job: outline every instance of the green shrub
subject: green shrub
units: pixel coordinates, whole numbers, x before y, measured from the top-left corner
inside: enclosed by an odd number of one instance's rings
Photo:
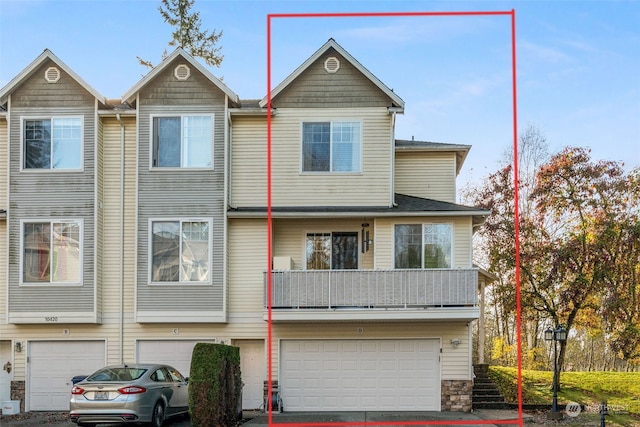
[[[240,367],[240,357],[239,348],[221,344],[197,343],[192,354],[189,382],[189,408],[192,425],[196,427],[231,426],[235,425],[238,419],[238,409],[241,403],[241,393],[242,385]]]

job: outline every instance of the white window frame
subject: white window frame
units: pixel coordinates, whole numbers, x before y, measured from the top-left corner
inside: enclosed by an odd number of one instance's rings
[[[37,116],[21,116],[20,133],[20,171],[23,172],[35,173],[52,172],[80,172],[84,171],[84,147],[85,143],[84,126],[84,116],[80,115],[71,115],[67,116],[59,115],[39,115]],[[54,168],[52,163],[49,168],[25,168],[25,161],[26,139],[25,131],[26,121],[45,120],[49,120],[51,123],[51,128],[53,133],[53,121],[57,119],[80,119],[80,151],[79,156],[80,160],[80,164],[78,168]],[[50,142],[51,146],[51,151],[50,156],[53,156],[53,135]]]
[[[453,222],[402,222],[393,224],[393,239],[392,241],[393,247],[391,263],[394,269],[406,269],[402,267],[396,267],[395,259],[396,257],[396,235],[395,230],[397,225],[421,225],[421,268],[406,268],[409,269],[434,270],[443,269],[448,270],[453,269],[455,265],[455,261],[454,257],[455,253],[455,226]],[[451,240],[450,265],[449,267],[435,268],[428,268],[424,266],[425,262],[424,257],[424,227],[428,225],[448,225],[451,230]]]
[[[301,121],[300,126],[300,174],[320,174],[324,175],[329,174],[338,174],[342,175],[349,174],[362,174],[363,168],[363,121],[360,119],[354,119],[343,118],[339,119],[306,119]],[[358,157],[359,166],[359,170],[343,171],[334,171],[333,156],[334,143],[333,138],[334,125],[340,123],[358,123],[360,132],[360,137],[358,145],[359,151],[359,159]],[[304,170],[304,124],[318,124],[325,123],[329,123],[330,127],[329,158],[329,170],[325,171],[308,171]]]
[[[156,286],[205,286],[209,286],[213,284],[213,221],[211,218],[172,217],[166,218],[150,218],[148,221],[148,255],[147,278],[149,285]],[[153,281],[153,224],[158,222],[178,222],[180,227],[180,231],[182,235],[182,224],[189,222],[204,222],[208,223],[209,228],[208,245],[209,281],[184,281],[180,280],[180,273],[178,281]],[[180,250],[182,250],[182,246],[180,242]]]
[[[193,112],[195,113],[174,114],[170,113],[156,114],[149,115],[149,136],[150,140],[149,147],[149,169],[155,171],[159,171],[194,170],[214,170],[215,148],[215,113],[203,113]],[[183,160],[182,153],[184,141],[182,132],[183,126],[183,121],[185,117],[211,117],[211,123],[210,158],[211,166],[194,166],[196,167],[183,166]],[[156,156],[155,131],[155,127],[154,122],[156,118],[180,118],[180,150],[181,156],[180,160],[181,166],[172,166],[164,167],[154,165],[154,161]]]
[[[330,238],[330,244],[332,245],[333,235],[335,233],[352,233],[357,235],[357,269],[361,269],[362,257],[360,249],[362,244],[361,239],[361,235],[359,231],[347,228],[346,229],[336,228],[323,228],[304,230],[302,236],[302,269],[309,271],[330,271],[332,266],[327,270],[323,270],[307,269],[307,255],[306,251],[307,237],[310,234],[318,235],[323,234],[329,234]],[[331,250],[330,258],[333,258],[332,246]],[[332,259],[330,259],[330,264],[331,264]]]
[[[83,266],[84,250],[84,220],[81,218],[29,218],[20,220],[20,255],[19,282],[20,286],[43,286],[47,287],[58,286],[66,287],[73,286],[83,286],[83,274],[84,270]],[[75,282],[56,282],[51,280],[51,272],[49,282],[25,282],[24,277],[25,249],[24,232],[25,224],[36,224],[40,224],[44,223],[49,225],[53,230],[53,224],[68,223],[76,223],[79,228],[79,246],[78,275],[79,281]]]

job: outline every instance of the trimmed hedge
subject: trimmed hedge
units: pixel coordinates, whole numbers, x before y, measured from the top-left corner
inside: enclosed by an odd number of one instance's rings
[[[234,426],[238,420],[238,408],[241,407],[242,386],[240,366],[240,355],[239,348],[223,344],[197,343],[192,354],[189,382],[189,410],[193,427]]]

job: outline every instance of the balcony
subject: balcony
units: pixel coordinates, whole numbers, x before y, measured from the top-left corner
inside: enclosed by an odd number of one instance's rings
[[[477,291],[478,287],[478,269],[428,269],[424,270],[282,270],[272,271],[271,306],[271,321],[283,321],[413,320],[473,320],[479,316]],[[265,273],[265,319],[268,319],[267,304],[267,273]]]

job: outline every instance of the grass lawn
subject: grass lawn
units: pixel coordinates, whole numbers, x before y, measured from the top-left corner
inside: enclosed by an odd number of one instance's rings
[[[560,379],[560,389],[558,393],[558,405],[562,410],[568,402],[576,402],[587,407],[587,412],[598,412],[598,407],[602,401],[606,401],[609,407],[610,414],[607,418],[607,425],[640,425],[640,372],[562,372]],[[548,371],[538,371],[522,370],[522,384],[523,404],[550,404],[553,396],[552,389],[552,383],[553,373]],[[489,374],[508,402],[517,403],[517,369],[492,366],[489,370]]]

